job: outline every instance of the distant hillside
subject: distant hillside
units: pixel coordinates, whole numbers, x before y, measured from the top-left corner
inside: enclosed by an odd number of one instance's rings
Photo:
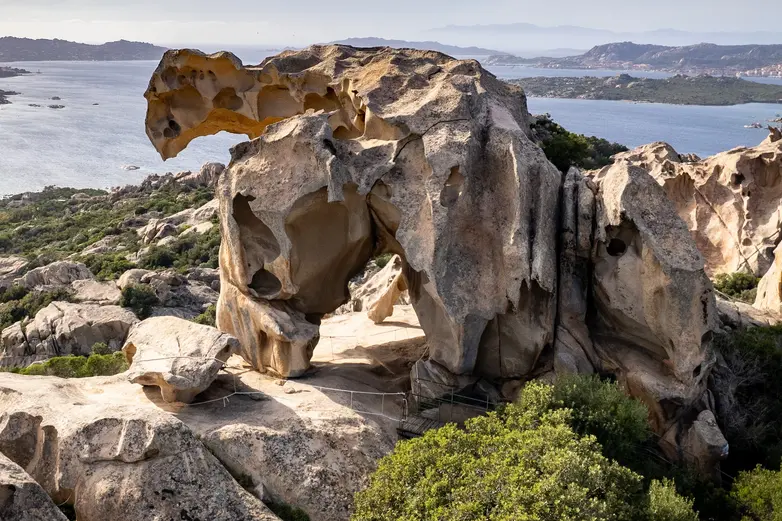
[[[52,40],[8,37],[1,37],[0,42],[0,62],[37,61],[81,60],[104,61],[129,60],[158,60],[167,49],[147,43],[120,40],[99,45],[92,45],[56,39]]]
[[[358,47],[376,47],[409,48],[425,50],[432,50],[451,55],[465,55],[484,56],[500,54],[500,51],[475,47],[462,47],[444,44],[434,41],[417,41],[389,40],[381,38],[368,37],[364,38],[350,38],[333,42],[330,43],[347,45]]]
[[[582,55],[563,58],[540,58],[536,60],[538,64],[546,67],[567,68],[641,68],[679,72],[720,72],[724,73],[741,72],[770,67],[775,68],[782,65],[782,45],[738,45],[724,46],[706,43],[680,47],[671,47],[655,45],[642,45],[629,42],[620,42],[596,46]]]

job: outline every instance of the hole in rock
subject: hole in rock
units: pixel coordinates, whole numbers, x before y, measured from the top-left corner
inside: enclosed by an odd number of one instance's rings
[[[251,288],[261,297],[271,299],[277,296],[282,287],[281,281],[272,273],[264,269],[260,269],[255,273],[249,286]]]
[[[445,207],[449,207],[456,203],[463,191],[464,177],[460,172],[459,166],[455,166],[451,168],[450,174],[440,194],[440,204]]]
[[[607,253],[612,256],[616,257],[621,256],[626,252],[627,246],[625,242],[620,239],[616,238],[612,238],[607,246]]]
[[[236,93],[235,88],[227,87],[221,90],[215,97],[212,102],[215,107],[231,110],[240,110],[243,106],[244,102]]]
[[[693,378],[698,378],[700,375],[702,370],[702,366],[700,365],[698,365],[693,371]]]
[[[745,176],[741,174],[732,174],[731,177],[731,184],[734,186],[738,186],[742,184],[745,179]]]
[[[280,255],[280,246],[271,229],[262,222],[251,209],[250,204],[255,198],[251,196],[237,194],[233,202],[233,217],[239,229],[239,239],[244,251],[244,259],[247,266],[247,275],[252,274],[251,284],[256,283],[257,270],[263,270],[264,264],[271,262]],[[259,280],[260,287],[268,287],[268,282],[264,280]]]

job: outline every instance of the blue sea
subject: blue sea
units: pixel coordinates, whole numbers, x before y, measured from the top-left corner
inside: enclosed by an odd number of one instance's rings
[[[10,97],[11,105],[0,105],[0,195],[40,189],[48,185],[106,188],[137,183],[149,174],[198,169],[206,161],[228,162],[230,147],[247,138],[226,133],[197,139],[177,158],[163,162],[146,137],[144,126],[146,104],[143,94],[157,61],[129,62],[29,62],[9,64],[31,70],[36,74],[0,80],[0,89],[19,91],[20,95]],[[753,104],[728,107],[681,106],[604,101],[529,98],[531,113],[550,113],[555,120],[574,132],[595,135],[632,147],[658,140],[669,141],[679,152],[691,152],[705,156],[738,146],[753,146],[765,138],[765,130],[747,129],[743,126],[755,121],[764,122],[782,112],[782,105]],[[492,72],[504,78],[546,75],[581,76],[586,72],[518,67],[491,67]],[[608,76],[620,71],[590,71],[586,74]],[[65,105],[63,109],[47,108],[51,104]],[[127,166],[137,166],[138,170],[128,171]],[[653,77],[665,76],[652,72]]]

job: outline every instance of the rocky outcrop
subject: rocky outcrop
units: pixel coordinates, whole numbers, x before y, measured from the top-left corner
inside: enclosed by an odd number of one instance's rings
[[[775,249],[773,263],[769,269],[759,282],[754,307],[762,311],[768,312],[778,316],[782,316],[782,243]]]
[[[156,386],[160,388],[163,399],[167,402],[191,402],[195,396],[209,387],[228,358],[238,347],[238,342],[235,338],[220,332],[216,329],[173,317],[161,317],[148,319],[135,325],[131,329],[123,349],[130,366],[127,376],[131,382],[148,386]]]
[[[782,140],[774,140],[772,136],[755,148],[737,148],[699,161],[687,162],[667,143],[653,143],[615,156],[615,160],[642,167],[650,172],[675,204],[680,216],[686,223],[698,248],[705,258],[707,274],[713,275],[746,270],[763,277],[773,261],[773,251],[781,239],[782,218],[779,211],[782,194]]]
[[[29,263],[27,260],[21,257],[13,256],[8,256],[6,257],[0,257],[0,293],[9,287],[10,287]]]
[[[94,303],[105,305],[115,305],[119,303],[121,297],[121,293],[115,282],[101,282],[91,279],[75,280],[71,286],[73,290],[73,295],[72,297],[75,302]]]
[[[100,400],[105,389],[112,389],[109,379],[94,379],[94,384],[82,381],[3,374],[0,386],[0,451],[26,470],[43,488],[55,502],[74,506],[79,521],[103,521],[111,519],[130,521],[148,521],[152,512],[157,519],[207,519],[217,521],[273,521],[277,519],[264,505],[241,487],[186,425],[172,415],[158,409],[124,404],[113,404],[110,396]]]
[[[44,286],[52,286],[59,287],[70,286],[74,281],[94,279],[93,275],[87,267],[82,263],[66,261],[59,261],[32,270],[28,272],[23,276],[14,282],[28,289],[31,289]]]
[[[367,281],[351,290],[351,300],[339,309],[345,312],[366,312],[369,318],[379,324],[393,313],[393,306],[401,299],[408,301],[409,297],[403,299],[403,296],[407,290],[407,284],[403,272],[403,261],[398,255],[394,255],[383,268],[370,277]],[[405,305],[409,302],[401,302]]]
[[[701,256],[663,188],[647,172],[624,161],[587,179],[576,170],[563,177],[528,137],[529,121],[523,94],[483,71],[475,61],[456,61],[437,52],[316,46],[301,51],[283,53],[249,69],[227,52],[209,56],[193,51],[171,51],[164,56],[148,88],[147,134],[164,159],[176,155],[195,137],[225,130],[256,138],[232,148],[232,161],[217,185],[222,237],[217,327],[240,339],[242,356],[259,370],[295,378],[308,370],[322,317],[349,301],[348,283],[377,253],[399,254],[401,273],[427,341],[427,358],[419,358],[412,369],[413,386],[435,395],[472,385],[517,388],[519,382],[545,373],[602,371],[616,374],[629,392],[648,402],[657,433],[681,434],[709,404],[701,400],[711,365],[710,334],[717,325],[714,295]]]
[[[0,338],[0,366],[25,366],[37,361],[57,356],[72,355],[88,356],[94,343],[104,343],[116,352],[122,347],[131,326],[139,321],[130,310],[115,306],[104,306],[93,304],[78,304],[62,302],[54,302],[38,312],[33,320],[23,324],[18,323],[2,331]]]
[[[51,500],[43,489],[18,465],[0,453],[0,521],[67,521],[66,517]]]

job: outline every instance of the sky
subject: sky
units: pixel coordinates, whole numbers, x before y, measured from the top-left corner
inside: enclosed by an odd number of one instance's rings
[[[782,14],[782,2],[775,0],[746,0],[738,3],[734,0],[659,0],[640,2],[632,0],[560,0],[549,2],[538,0],[371,0],[340,2],[326,2],[319,0],[0,0],[0,35],[39,38],[59,38],[90,43],[99,43],[121,39],[145,41],[167,46],[197,44],[251,45],[261,47],[298,46],[350,37],[376,36],[389,38],[437,40],[460,45],[470,45],[470,35],[433,32],[429,29],[448,25],[495,24],[522,22],[546,26],[573,25],[627,32],[670,28],[701,32],[724,31],[777,31]],[[563,40],[561,47],[571,44]]]

